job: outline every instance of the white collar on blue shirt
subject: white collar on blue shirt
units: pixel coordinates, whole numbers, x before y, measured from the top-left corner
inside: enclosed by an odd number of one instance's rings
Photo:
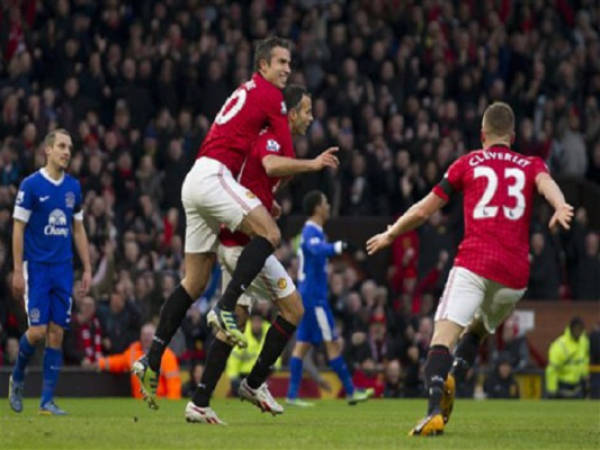
[[[56,180],[51,177],[48,173],[44,167],[43,166],[40,170],[41,175],[51,183],[55,185],[55,186],[59,186],[62,182],[64,179],[64,171],[62,174],[59,180]]]
[[[307,220],[306,223],[308,225],[310,225],[316,228],[320,231],[322,232],[323,230],[322,226],[321,226],[313,221],[309,220]]]

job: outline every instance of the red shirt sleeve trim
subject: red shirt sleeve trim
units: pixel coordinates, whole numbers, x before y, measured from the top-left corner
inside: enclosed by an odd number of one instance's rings
[[[432,190],[432,192],[445,201],[449,201],[449,197],[447,193],[441,188],[439,184],[435,186],[434,186]]]

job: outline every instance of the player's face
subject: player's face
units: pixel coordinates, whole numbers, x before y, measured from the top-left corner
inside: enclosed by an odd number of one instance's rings
[[[274,47],[271,52],[271,60],[265,64],[262,64],[262,70],[261,72],[264,78],[281,89],[285,88],[288,79],[291,72],[291,55],[289,50],[282,47]]]
[[[320,206],[322,216],[324,221],[328,220],[330,216],[330,210],[331,208],[327,198],[324,194],[322,198],[322,200]]]
[[[292,111],[290,112],[291,122],[291,127],[293,134],[300,135],[305,135],[309,126],[313,122],[312,105],[312,101],[310,97],[306,95],[304,95],[301,100],[300,105]]]
[[[72,141],[69,135],[59,133],[55,135],[54,145],[46,147],[46,153],[48,162],[59,169],[64,170],[68,167],[70,160],[73,147]]]

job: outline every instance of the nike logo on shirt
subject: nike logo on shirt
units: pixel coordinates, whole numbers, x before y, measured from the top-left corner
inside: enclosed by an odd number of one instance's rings
[[[44,202],[50,198],[50,196],[48,195],[46,196],[44,196],[39,198],[40,202]]]

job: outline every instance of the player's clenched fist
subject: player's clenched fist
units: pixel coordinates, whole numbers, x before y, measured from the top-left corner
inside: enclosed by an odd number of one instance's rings
[[[565,203],[556,209],[549,223],[549,228],[554,229],[559,224],[563,229],[568,230],[570,229],[570,223],[572,219],[574,214],[573,210],[573,206]]]

